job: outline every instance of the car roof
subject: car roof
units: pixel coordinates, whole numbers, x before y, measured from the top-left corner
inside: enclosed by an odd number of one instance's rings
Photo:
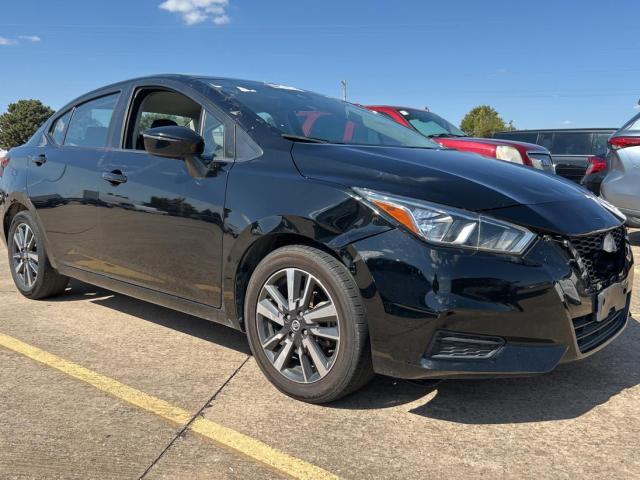
[[[209,84],[216,81],[226,81],[237,82],[246,85],[263,85],[268,82],[237,79],[233,78],[218,76],[207,76],[191,74],[171,74],[165,73],[163,74],[156,74],[137,77],[120,81],[103,86],[85,93],[71,100],[58,110],[58,112],[66,111],[73,106],[99,96],[120,89],[124,89],[132,83],[148,81],[153,82],[153,81],[170,80],[188,82],[197,82],[205,84]]]
[[[379,108],[399,110],[411,110],[428,111],[430,111],[426,109],[422,109],[414,107],[407,107],[388,105],[366,105],[367,108]]]
[[[617,128],[579,128],[557,129],[528,129],[496,132],[496,134],[503,134],[534,133],[542,133],[581,132],[612,132],[617,130]]]

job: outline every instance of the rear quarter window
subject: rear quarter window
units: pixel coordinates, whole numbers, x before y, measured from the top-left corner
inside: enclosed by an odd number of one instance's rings
[[[49,134],[56,144],[61,145],[63,144],[65,135],[71,116],[72,111],[68,111],[63,115],[56,120],[54,122],[49,130]]]

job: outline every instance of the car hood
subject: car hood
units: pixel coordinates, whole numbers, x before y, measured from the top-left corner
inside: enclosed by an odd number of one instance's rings
[[[567,234],[584,233],[617,225],[620,221],[597,203],[589,193],[579,186],[562,178],[526,167],[467,153],[447,150],[410,148],[296,143],[292,150],[294,162],[303,176],[346,186],[365,188],[478,212],[493,211],[492,215],[546,231]],[[565,228],[564,216],[573,216],[572,228]],[[517,207],[547,204],[546,208],[522,209]],[[568,209],[555,212],[551,204],[561,204]],[[531,218],[524,214],[526,210],[532,211]]]

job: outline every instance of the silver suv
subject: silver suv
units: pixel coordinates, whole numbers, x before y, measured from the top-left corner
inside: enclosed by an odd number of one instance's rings
[[[640,228],[640,113],[612,135],[609,141],[610,148],[607,156],[609,171],[601,185],[601,196],[621,210],[627,217],[627,226]]]

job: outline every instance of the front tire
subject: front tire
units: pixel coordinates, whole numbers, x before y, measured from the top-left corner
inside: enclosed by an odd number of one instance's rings
[[[8,240],[8,252],[10,269],[15,285],[22,295],[31,299],[42,299],[60,294],[65,291],[69,278],[59,274],[52,266],[49,261],[40,230],[29,212],[24,211],[17,214],[13,219],[10,226]]]
[[[344,265],[325,252],[309,246],[288,246],[276,250],[263,259],[254,272],[249,282],[245,304],[245,315],[248,339],[256,361],[269,380],[282,392],[297,399],[313,403],[325,403],[335,400],[356,390],[368,382],[373,374],[364,308],[357,285]]]

